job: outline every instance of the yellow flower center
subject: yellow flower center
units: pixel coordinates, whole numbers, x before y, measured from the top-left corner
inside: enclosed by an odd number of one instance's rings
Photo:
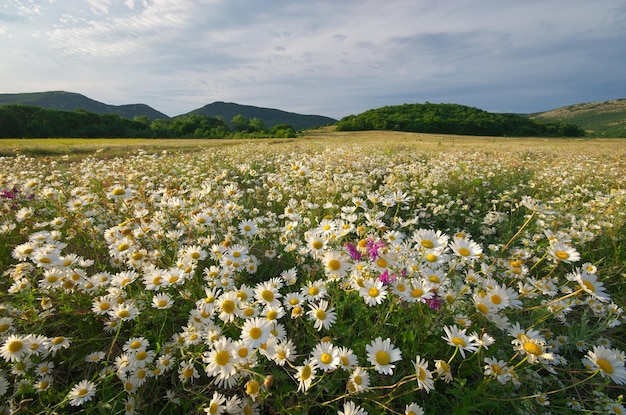
[[[261,296],[266,302],[272,302],[274,299],[274,294],[271,290],[267,290],[267,289],[262,291]]]
[[[434,247],[434,243],[430,240],[425,239],[420,242],[421,246],[427,249],[431,249]]]
[[[390,355],[385,351],[380,351],[376,352],[375,357],[376,362],[380,365],[383,366],[388,365],[390,361]]]
[[[55,337],[52,341],[52,342],[54,345],[58,345],[64,342],[65,340],[65,338],[61,336],[57,337]]]
[[[121,318],[126,318],[130,317],[130,312],[127,310],[122,310],[118,312],[118,316]]]
[[[148,357],[148,353],[145,351],[141,351],[136,354],[136,356],[137,360],[141,361],[146,359]]]
[[[120,243],[117,248],[119,252],[122,252],[129,249],[129,244],[125,243]]]
[[[477,303],[477,308],[481,313],[487,315],[489,311],[487,306],[485,304],[479,303],[478,305]]]
[[[460,337],[453,337],[451,340],[451,341],[455,346],[460,347],[465,347],[466,345],[466,344],[465,340]]]
[[[362,384],[362,380],[361,376],[357,375],[355,376],[354,377],[354,383],[358,385],[361,385]]]
[[[332,361],[332,356],[328,353],[323,353],[320,358],[320,361],[324,364],[330,364]]]
[[[254,327],[250,329],[249,333],[249,337],[255,340],[259,339],[262,335],[262,330],[258,327]]]
[[[582,283],[584,287],[585,288],[589,291],[593,293],[594,291],[595,293],[595,287],[593,284],[588,281],[584,280],[582,280]]]
[[[16,353],[20,351],[24,345],[20,340],[15,340],[10,343],[9,342],[8,348],[11,353]]]
[[[309,289],[309,295],[314,296],[318,295],[320,290],[319,289],[319,288],[315,286],[311,286]]]
[[[411,296],[414,298],[418,298],[422,296],[424,293],[424,291],[420,288],[414,288],[411,292]]]
[[[82,397],[88,394],[88,389],[82,388],[84,389],[80,389],[77,394],[79,396],[77,397]]]
[[[458,251],[459,255],[464,256],[469,256],[471,252],[467,248],[463,247],[462,247],[458,249]]]
[[[268,320],[275,320],[278,316],[278,312],[275,310],[271,310],[267,313],[266,318]]]
[[[425,370],[421,367],[419,367],[418,370],[418,379],[422,381],[424,381],[425,380],[427,376]]]
[[[159,307],[163,307],[167,306],[167,301],[163,299],[160,299],[157,304]]]
[[[596,364],[600,369],[603,372],[610,375],[614,372],[614,368],[608,360],[599,358],[601,359],[596,359]]]
[[[316,241],[313,241],[311,245],[312,245],[313,249],[318,250],[322,248],[323,246],[323,242],[319,240],[314,240]]]
[[[302,379],[300,380],[307,380],[311,377],[312,371],[310,366],[308,365],[302,369],[300,378]]]
[[[209,408],[209,413],[212,414],[216,414],[218,411],[219,407],[217,403],[216,402],[212,402]]]
[[[133,341],[130,345],[130,349],[138,349],[142,346],[142,342],[138,341]]]
[[[524,350],[529,353],[538,356],[544,353],[541,346],[533,342],[525,342],[523,345]]]
[[[555,255],[558,259],[565,260],[569,258],[570,256],[567,252],[563,251],[557,251],[556,250]]]
[[[117,187],[112,192],[112,194],[116,196],[120,196],[125,194],[125,190],[123,188]]]
[[[230,355],[228,351],[223,350],[216,353],[215,360],[216,364],[220,365],[221,366],[228,364],[228,363],[230,359]]]
[[[321,309],[317,309],[319,310],[316,310],[316,318],[320,320],[325,320],[327,315],[325,311]]]
[[[378,258],[376,262],[377,264],[380,268],[384,268],[387,267],[388,263],[387,262],[384,258]]]
[[[222,311],[229,314],[233,313],[235,310],[235,302],[231,300],[225,300],[222,304]]]
[[[335,259],[333,259],[329,261],[327,266],[330,270],[335,271],[339,270],[341,267],[341,265],[339,261]]]
[[[502,302],[502,298],[498,295],[497,294],[493,294],[492,296],[491,294],[490,300],[492,303],[497,305],[501,303]]]
[[[374,298],[378,296],[380,292],[379,291],[376,287],[371,287],[368,292],[368,294],[369,296]]]

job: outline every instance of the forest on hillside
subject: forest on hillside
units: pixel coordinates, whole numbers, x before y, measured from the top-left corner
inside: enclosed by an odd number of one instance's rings
[[[249,120],[241,115],[235,116],[229,123],[218,117],[195,115],[188,115],[167,119],[151,119],[147,116],[138,116],[131,120],[114,113],[98,114],[82,110],[70,111],[54,110],[25,105],[0,105],[0,138],[57,138],[61,137],[76,138],[228,138],[296,137],[295,130],[289,125],[281,124],[266,128],[262,120],[255,118]]]
[[[335,125],[338,131],[389,130],[412,132],[469,135],[502,136],[514,136],[519,137],[528,136],[551,137],[581,137],[585,135],[585,131],[575,125],[558,122],[540,122],[515,114],[504,114],[492,113],[471,107],[455,104],[433,104],[427,102],[423,104],[406,104],[394,106],[387,106],[366,111],[358,115],[351,115],[343,118]]]

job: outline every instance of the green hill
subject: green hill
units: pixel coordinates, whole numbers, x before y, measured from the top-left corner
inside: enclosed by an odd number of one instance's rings
[[[290,125],[296,130],[302,130],[310,128],[334,124],[337,120],[332,118],[318,115],[304,115],[280,110],[218,101],[204,106],[198,109],[192,111],[183,115],[200,115],[214,117],[220,117],[228,123],[237,115],[241,115],[247,119],[257,118],[263,121],[266,127],[270,128],[279,124],[286,124]]]
[[[563,107],[545,112],[530,114],[526,115],[531,119],[545,121],[555,121],[571,123],[578,125],[586,131],[588,135],[599,137],[603,137],[626,138],[626,99],[617,99],[608,101],[577,104]]]
[[[566,124],[559,122],[540,122],[515,114],[506,114],[490,113],[476,108],[455,104],[434,104],[426,102],[425,104],[406,104],[379,108],[366,111],[358,115],[352,115],[342,118],[336,125],[337,130],[344,131],[371,130],[387,130],[428,133],[494,136],[512,136],[573,137],[584,136],[584,131],[572,124]]]
[[[112,105],[93,100],[81,94],[62,91],[50,91],[48,92],[10,94],[0,94],[0,105],[26,105],[49,109],[68,111],[82,110],[93,113],[100,114],[116,114],[131,120],[136,116],[147,116],[151,119],[166,119],[170,117],[144,104]]]

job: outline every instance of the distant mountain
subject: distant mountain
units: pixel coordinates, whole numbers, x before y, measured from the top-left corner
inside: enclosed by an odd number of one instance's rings
[[[317,115],[305,115],[274,109],[217,101],[183,115],[199,115],[215,117],[221,117],[224,121],[229,122],[237,115],[241,115],[247,119],[257,118],[262,120],[268,129],[277,124],[289,124],[296,130],[301,130],[313,127],[334,124],[337,120],[329,117]]]
[[[111,105],[93,100],[81,94],[62,91],[51,91],[49,92],[6,94],[0,94],[0,105],[12,105],[16,104],[29,105],[43,108],[59,110],[72,111],[79,109],[99,114],[114,113],[131,120],[136,116],[147,116],[151,119],[168,119],[168,116],[160,112],[145,104]]]
[[[626,99],[616,99],[607,101],[577,104],[563,107],[548,111],[539,113],[527,114],[528,118],[539,120],[567,122],[575,124],[582,128],[591,136],[600,137],[626,138]]]

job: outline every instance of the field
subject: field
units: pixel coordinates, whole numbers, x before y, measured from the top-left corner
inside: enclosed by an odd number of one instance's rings
[[[189,414],[423,414],[623,414],[626,348],[623,308],[626,296],[626,141],[608,140],[471,137],[383,132],[339,133],[321,129],[289,140],[0,140],[0,401],[1,413],[38,414]]]

